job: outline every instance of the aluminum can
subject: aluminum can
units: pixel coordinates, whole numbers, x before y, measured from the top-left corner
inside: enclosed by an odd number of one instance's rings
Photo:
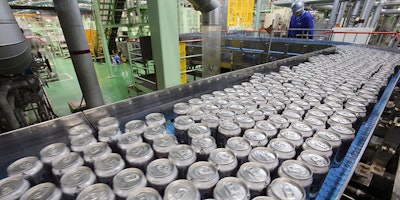
[[[328,119],[328,117],[324,112],[317,109],[310,109],[312,110],[308,110],[305,116],[306,117],[311,116],[316,117],[325,121],[325,123]]]
[[[143,134],[147,126],[145,122],[142,120],[131,120],[125,124],[125,133],[132,132],[136,133]]]
[[[48,183],[43,183],[35,186],[26,191],[21,197],[20,200],[36,200],[40,199],[51,200],[60,200],[62,196],[62,193],[60,189],[59,189],[52,183],[46,182]]]
[[[85,124],[81,124],[73,127],[68,130],[68,136],[70,140],[75,137],[81,135],[93,135],[93,131],[90,126]]]
[[[253,200],[274,200],[270,197],[266,196],[258,196],[252,199]]]
[[[285,200],[289,199],[294,200],[305,200],[306,196],[306,193],[303,187],[293,180],[286,178],[275,178],[268,187],[267,189],[267,193],[272,199],[281,200]]]
[[[188,134],[187,132],[190,127],[194,124],[195,124],[194,120],[191,117],[187,116],[179,116],[175,118],[174,123],[174,129],[175,135],[177,139],[180,144],[187,144],[188,142]]]
[[[175,136],[170,134],[163,134],[158,137],[154,139],[153,144],[153,149],[155,153],[157,158],[167,158],[168,156],[169,151],[175,146],[178,145],[178,142]]]
[[[341,101],[340,103],[335,101],[326,101],[325,104],[330,107],[331,107],[333,111],[342,110],[343,108],[343,104]]]
[[[196,153],[197,161],[207,161],[210,153],[215,149],[217,148],[217,146],[214,138],[210,136],[205,136],[207,137],[199,138],[194,138],[192,141],[192,142],[191,146],[195,153]]]
[[[246,107],[238,103],[236,104],[230,104],[232,105],[228,106],[228,109],[232,110],[236,115],[243,114],[246,112]]]
[[[41,160],[43,163],[44,164],[51,167],[51,163],[58,158],[65,154],[69,153],[70,151],[70,150],[65,143],[53,143],[43,148],[40,152],[40,156]]]
[[[265,115],[264,114],[261,110],[255,109],[251,109],[249,110],[248,111],[247,109],[246,114],[253,118],[255,122],[260,121],[265,119]]]
[[[350,119],[344,117],[338,116],[331,116],[328,120],[327,122],[329,126],[337,125],[351,127],[352,129],[352,125],[353,125]]]
[[[90,168],[94,169],[94,162],[100,157],[109,153],[112,153],[112,151],[108,144],[104,142],[98,142],[93,144],[92,144],[85,149],[83,158],[87,166],[92,167]]]
[[[196,154],[193,149],[189,145],[181,144],[182,145],[177,145],[171,149],[170,154],[169,152],[168,159],[169,159],[173,161],[178,170],[178,178],[181,179],[185,179],[186,177],[187,171],[190,165],[194,163],[197,159]]]
[[[200,200],[200,194],[198,190],[190,181],[186,180],[177,180],[172,182],[166,187],[163,200]]]
[[[214,104],[218,106],[220,109],[224,109],[228,108],[229,104],[230,104],[229,101],[228,101],[224,99],[215,99],[214,102]]]
[[[114,117],[105,117],[101,119],[98,122],[98,129],[99,131],[103,129],[104,128],[109,127],[111,126],[119,129],[119,126],[120,124],[118,119]]]
[[[283,161],[291,159],[296,155],[295,147],[294,146],[290,141],[280,138],[273,138],[269,143],[267,147],[271,148],[276,154],[279,160],[280,165]]]
[[[345,109],[346,110],[347,110],[354,113],[355,115],[356,113],[357,118],[362,118],[366,117],[366,115],[367,111],[365,107],[350,106],[346,106]]]
[[[312,136],[314,132],[311,126],[307,123],[303,121],[292,122],[289,128],[296,130],[301,134],[303,138],[307,138]]]
[[[309,110],[311,107],[311,106],[307,101],[303,100],[296,100],[298,101],[294,101],[293,103],[299,106],[305,111]],[[291,107],[289,106],[288,106],[289,108]]]
[[[94,137],[93,135],[87,134],[86,135],[82,135],[78,136],[72,138],[71,143],[71,150],[80,154],[81,155],[83,155],[84,150],[90,145],[96,143],[97,141]]]
[[[313,116],[308,116],[306,117],[305,117],[303,121],[309,125],[310,125],[313,131],[314,132],[319,129],[324,129],[326,128],[326,124],[324,120]]]
[[[263,147],[257,147],[253,149],[252,149],[248,157],[248,160],[251,162],[256,162],[262,164],[265,168],[269,170],[271,178],[276,178],[277,168],[279,164],[279,160],[277,155],[271,148]]]
[[[128,200],[144,200],[142,199],[149,200],[162,200],[162,198],[158,192],[158,191],[154,189],[149,187],[144,187],[146,188],[141,188],[130,193],[127,199]]]
[[[148,126],[165,125],[166,121],[164,114],[160,113],[151,113],[147,115],[146,114],[145,118],[147,126]]]
[[[315,198],[325,179],[327,172],[328,174],[330,163],[330,159],[327,157],[318,153],[318,152],[310,150],[304,150],[297,158],[297,159],[302,161],[310,168],[313,173],[313,180],[309,190],[309,195],[307,195],[311,198]]]
[[[338,152],[333,160],[333,163],[336,165],[340,163],[342,163],[341,162],[345,156],[352,142],[355,137],[355,130],[352,128],[346,126],[334,125],[327,129],[331,131],[332,131],[340,136],[342,144],[338,150]]]
[[[338,151],[342,144],[340,136],[336,133],[332,131],[325,129],[321,129],[316,132],[313,137],[315,138],[319,138],[324,140],[330,144],[332,148],[332,151],[333,153],[331,157],[332,159],[335,158],[338,152]]]
[[[162,135],[162,134],[166,134],[166,129],[164,125],[154,125],[150,126],[145,129],[143,137],[144,141],[151,145],[153,144],[153,140],[158,137]]]
[[[268,100],[268,103],[275,107],[275,109],[276,109],[278,113],[282,113],[282,112],[285,108],[286,105],[284,104],[286,103],[280,100],[276,98],[278,97],[274,96],[276,97],[270,100]]]
[[[201,123],[196,123],[189,127],[188,132],[188,143],[190,146],[192,138],[197,138],[206,136],[210,136],[211,135],[211,131],[209,127],[205,124]]]
[[[238,178],[234,177],[228,177],[221,179],[217,184],[214,190],[213,195],[215,200],[224,200],[228,199],[235,200],[249,200],[250,198],[250,193],[248,188],[244,182]]]
[[[317,105],[313,108],[319,110],[325,113],[328,117],[332,115],[334,111],[331,107],[326,104],[321,104]]]
[[[227,96],[227,94],[223,91],[213,91],[212,93],[216,99],[222,99],[226,100]]]
[[[243,100],[239,103],[247,109],[245,110],[257,109],[258,105],[256,102],[250,99],[248,100]]]
[[[52,171],[55,177],[56,177],[56,181],[59,181],[62,175],[66,173],[68,171],[75,168],[83,165],[84,164],[84,160],[83,159],[79,154],[75,152],[71,152],[71,153],[66,154],[57,159],[53,161],[52,166]]]
[[[118,147],[117,144],[118,138],[121,134],[121,132],[119,128],[114,127],[110,126],[112,127],[107,127],[103,129],[99,130],[98,135],[98,139],[99,141],[108,143],[108,144],[113,151],[116,152],[118,151]]]
[[[240,167],[237,173],[237,178],[238,178],[245,182],[246,186],[249,188],[250,192],[250,197],[253,198],[260,195],[265,194],[266,190],[266,187],[270,184],[271,178],[269,172],[269,170],[265,168],[262,164],[254,162],[247,162],[240,166]]]
[[[183,102],[178,103],[174,104],[173,108],[173,112],[177,115],[179,116],[184,115],[190,110],[191,110],[191,106],[187,103]]]
[[[275,114],[270,116],[269,115],[268,121],[275,125],[275,126],[277,129],[281,129],[288,128],[290,123],[289,122],[287,118],[281,115]]]
[[[18,199],[28,190],[30,186],[29,182],[21,177],[15,176],[11,176],[0,180],[0,198],[1,200]]]
[[[207,125],[205,126],[209,127],[210,131],[212,137],[215,138],[217,137],[217,130],[219,123],[220,120],[218,116],[214,115],[206,115],[202,117],[201,122],[201,123]]]
[[[286,109],[282,112],[282,116],[286,117],[287,119],[290,123],[298,121],[301,121],[302,119],[302,118],[301,114],[296,111],[292,110],[288,110]]]
[[[261,147],[266,146],[266,145],[268,142],[268,138],[264,131],[263,131],[259,129],[247,129],[244,134],[243,137],[243,138],[247,139],[250,143],[252,147]]]
[[[118,154],[114,153],[110,153],[102,156],[95,160],[94,166],[95,172],[97,176],[99,182],[107,184],[111,186],[112,186],[112,181],[114,176],[120,171],[125,168],[125,163],[121,156]]]
[[[133,145],[127,150],[126,155],[125,157],[127,162],[128,162],[130,167],[135,167],[140,169],[144,172],[146,172],[146,167],[154,158],[154,152],[150,145],[146,143],[141,142]]]
[[[236,115],[234,121],[235,122],[238,124],[241,129],[241,134],[243,135],[245,131],[254,127],[255,126],[255,122],[253,118],[252,119],[249,115],[243,114],[239,114],[241,115]]]
[[[331,145],[329,143],[322,139],[311,137],[309,138],[307,138],[303,144],[302,147],[303,150],[312,150],[316,151],[325,156],[329,158],[331,158],[331,157],[333,153]]]
[[[96,181],[96,177],[94,173],[93,173],[91,169],[85,166],[79,166],[68,171],[62,176],[60,181],[61,189],[63,193],[63,199],[69,200],[72,199],[76,199],[76,198],[83,189],[90,185],[94,184]]]
[[[250,142],[242,137],[231,137],[233,138],[229,138],[226,145],[226,148],[232,151],[235,155],[238,161],[238,166],[239,166],[248,161],[248,156],[250,153],[252,149]]]
[[[278,173],[279,177],[291,179],[295,181],[304,188],[306,192],[308,192],[312,183],[313,179],[313,173],[310,168],[303,161],[295,160],[285,160],[278,169]]]
[[[210,94],[204,94],[199,97],[202,99],[203,103],[207,104],[212,103],[215,99],[214,95]]]
[[[221,148],[225,147],[227,140],[232,137],[239,136],[240,136],[241,132],[241,130],[239,124],[235,122],[231,121],[221,121],[218,128],[217,145],[217,146]]]
[[[268,140],[270,140],[276,136],[278,131],[275,125],[272,123],[266,120],[260,120],[262,121],[257,121],[254,128],[256,129],[260,129],[260,130],[264,131],[264,132],[267,136]]]
[[[235,116],[235,112],[229,109],[221,109],[217,114],[217,115],[220,119],[220,121],[227,120],[234,120]]]
[[[279,133],[277,137],[277,138],[281,138],[285,139],[293,144],[297,152],[301,151],[300,150],[301,145],[303,144],[304,140],[301,133],[298,131],[294,129],[292,129],[288,128],[290,129],[282,129]]]
[[[188,103],[192,109],[198,109],[198,110],[202,108],[200,107],[202,107],[204,103],[202,99],[200,98],[191,98],[193,99],[189,99],[188,102]]]
[[[125,155],[127,149],[134,144],[138,143],[143,142],[143,140],[140,133],[134,132],[129,132],[122,134],[118,137],[117,141],[117,145],[119,150],[119,152],[121,155]]]
[[[194,120],[195,123],[200,123],[202,116],[206,115],[204,114],[209,114],[204,112],[204,111],[197,109],[193,109],[189,111],[186,115],[190,117]]]
[[[211,103],[203,105],[201,109],[202,109],[203,113],[204,115],[204,113],[207,114],[215,114],[219,112],[220,108],[218,106]]]
[[[354,124],[357,120],[357,115],[352,112],[351,111],[342,109],[343,110],[336,110],[334,114],[333,113],[332,117],[337,116],[343,117],[349,119],[353,124],[354,126]]]
[[[278,113],[278,111],[272,104],[266,103],[268,104],[262,104],[259,106],[259,110],[261,110],[264,114],[267,118],[268,117],[270,116]]]
[[[236,173],[235,169],[236,170],[238,162],[234,153],[230,150],[226,148],[217,148],[211,152],[209,156],[208,161],[216,165],[217,170],[218,169],[220,179],[221,178],[228,177],[228,176],[232,176]]]
[[[147,180],[144,174],[140,169],[136,168],[128,168],[122,170],[115,175],[113,179],[113,190],[117,197],[122,199],[127,198],[130,193],[138,189],[146,187],[147,183]]]
[[[155,189],[162,195],[164,194],[164,191],[168,184],[172,182],[177,179],[178,175],[178,171],[176,167],[172,161],[168,159],[158,159],[149,163],[147,167],[146,177],[150,186]]]
[[[191,181],[195,187],[199,190],[201,198],[202,199],[213,197],[212,196],[213,189],[217,183],[219,179],[218,171],[214,164],[207,162],[201,161],[199,162],[194,163],[189,167],[187,175],[187,180]]]
[[[77,197],[77,200],[116,200],[115,195],[113,191],[108,185],[102,183],[98,183],[89,186],[82,190]]]

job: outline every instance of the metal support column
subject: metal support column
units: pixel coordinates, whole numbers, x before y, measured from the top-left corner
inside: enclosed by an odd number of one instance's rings
[[[347,5],[348,2],[346,1],[344,1],[340,3],[340,6],[338,14],[336,20],[336,25],[342,26],[341,25],[342,23],[341,22],[344,15],[344,13],[346,9]]]
[[[376,2],[371,0],[369,1],[365,1],[364,7],[363,7],[361,16],[360,17],[360,24],[359,22],[358,27],[365,27],[367,25],[371,12],[372,8],[373,9],[375,3]]]
[[[371,24],[370,23],[369,27],[375,28],[377,24],[380,17],[381,12],[384,4],[385,2],[385,0],[381,0],[375,10],[373,18]]]
[[[334,0],[333,6],[331,12],[328,24],[328,29],[332,29],[332,27],[334,27],[336,20],[337,14],[339,7],[340,0]]]
[[[348,27],[353,27],[354,23],[360,9],[361,5],[361,0],[357,0],[355,4],[354,8],[352,12],[351,17],[349,21]]]
[[[179,41],[178,34],[179,36],[178,25],[178,5],[176,0],[152,0],[147,2],[149,14],[149,19],[151,34],[152,49],[154,62],[157,81],[157,89],[164,89],[170,87],[175,86],[180,84],[180,72]]]
[[[256,8],[255,17],[256,17],[255,22],[255,30],[259,30],[260,28],[260,22],[261,8],[262,0],[257,0]]]
[[[62,29],[67,43],[70,54],[78,79],[87,107],[90,108],[96,107],[104,104],[104,102],[94,67],[88,44],[84,30],[81,15],[78,4],[76,0],[54,0],[54,6],[58,16],[60,23]]]

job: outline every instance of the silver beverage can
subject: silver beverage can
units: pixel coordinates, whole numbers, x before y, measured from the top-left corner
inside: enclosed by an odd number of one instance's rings
[[[188,103],[192,109],[201,109],[201,107],[202,107],[204,103],[202,99],[200,98],[191,98],[193,99],[189,99],[188,102]]]
[[[343,108],[343,104],[341,101],[340,103],[335,101],[326,101],[325,104],[330,107],[331,107],[333,111],[342,110]]]
[[[342,144],[338,150],[338,151],[334,159],[333,160],[333,164],[337,165],[338,164],[342,161],[346,154],[352,142],[355,137],[355,131],[353,128],[345,126],[337,125],[332,125],[328,130],[332,131],[340,136]]]
[[[302,138],[307,138],[312,136],[314,132],[313,128],[307,123],[303,121],[292,122],[289,128],[291,128],[298,131],[304,137]]]
[[[220,121],[227,120],[234,120],[235,116],[235,112],[229,109],[221,109],[217,114],[217,115],[220,119]]]
[[[306,193],[303,187],[293,180],[286,178],[275,178],[268,187],[267,189],[267,193],[272,199],[281,200],[288,200],[286,199],[295,200],[305,200],[306,198]]]
[[[191,108],[189,104],[184,102],[182,102],[174,104],[173,108],[173,112],[177,115],[179,116],[184,115],[190,110],[191,110]]]
[[[217,148],[216,142],[214,138],[210,136],[205,136],[207,137],[199,138],[194,138],[192,141],[191,146],[192,148],[195,152],[197,157],[197,161],[207,161],[210,153],[215,149]]]
[[[170,134],[163,134],[158,137],[154,139],[153,144],[152,146],[157,158],[167,158],[168,156],[168,154],[173,147],[179,144],[175,136]]]
[[[98,184],[94,184],[87,187],[82,190],[77,197],[77,200],[115,200],[116,198],[114,193],[112,189],[107,185],[103,183],[96,183]]]
[[[365,107],[350,106],[346,106],[345,109],[346,110],[347,110],[354,113],[355,115],[356,113],[357,118],[362,118],[366,117],[366,115],[367,111]]]
[[[214,187],[217,183],[219,179],[218,171],[214,164],[210,163],[211,162],[199,161],[201,162],[196,162],[191,165],[188,170],[187,176],[187,180],[191,181],[199,191],[200,193],[201,199],[210,198],[213,196],[213,189]]]
[[[119,129],[119,126],[120,124],[118,119],[114,117],[105,117],[101,119],[98,122],[98,129],[99,131],[103,129],[103,128],[110,127],[110,126],[115,127]]]
[[[28,181],[20,177],[16,176],[11,176],[0,180],[0,199],[5,200],[18,199],[29,189],[30,185]]]
[[[230,104],[228,107],[228,109],[233,111],[236,115],[240,114],[244,114],[246,111],[246,107],[242,105],[237,102],[237,103]]]
[[[94,168],[94,162],[100,157],[109,153],[112,153],[112,151],[108,144],[104,142],[99,142],[92,144],[85,149],[83,158],[86,163],[86,165],[92,167],[90,168]]]
[[[288,128],[290,123],[287,118],[281,115],[275,114],[270,116],[269,115],[268,121],[275,125],[275,126],[277,129],[281,129]]]
[[[201,199],[200,194],[197,188],[190,181],[186,180],[177,180],[172,182],[166,187],[163,200],[199,200]]]
[[[231,121],[221,121],[219,126],[218,129],[217,142],[217,146],[221,148],[225,147],[227,140],[232,137],[239,136],[240,136],[241,132],[241,130],[239,124],[235,122]]]
[[[316,117],[325,121],[325,123],[328,119],[328,116],[323,112],[317,109],[310,109],[312,110],[308,110],[305,116],[306,117],[311,116]]]
[[[254,127],[255,126],[255,122],[253,118],[252,119],[249,115],[243,114],[238,114],[240,115],[236,115],[234,121],[235,122],[238,124],[241,129],[241,134],[244,134],[245,131]]]
[[[244,182],[238,178],[234,177],[227,177],[218,181],[218,182],[214,189],[213,195],[215,200],[228,200],[226,199],[235,200],[249,200],[250,198],[250,193],[248,188]]]
[[[281,138],[273,138],[269,143],[267,147],[271,148],[276,154],[279,160],[279,163],[281,163],[286,160],[293,159],[296,153],[294,145],[289,141]]]
[[[187,144],[188,142],[188,137],[187,132],[190,127],[194,124],[195,124],[194,120],[191,117],[187,116],[179,116],[175,118],[174,123],[174,132],[177,139],[180,144]]]
[[[72,138],[70,144],[71,142],[71,150],[78,153],[82,155],[84,151],[88,146],[97,142],[93,135],[87,134],[86,135],[82,135],[78,136]]]
[[[145,188],[147,184],[147,180],[144,174],[140,169],[136,168],[128,168],[122,170],[115,175],[113,179],[113,190],[114,192],[117,196],[117,198],[127,198],[130,193],[141,188]]]
[[[212,93],[217,100],[219,99],[223,99],[226,100],[227,96],[227,94],[223,91],[213,91]]]
[[[253,149],[252,149],[248,157],[248,160],[251,162],[256,162],[262,164],[265,168],[269,170],[271,177],[274,178],[275,176],[274,172],[275,173],[279,164],[278,156],[277,155],[271,148],[263,147],[257,147]]]
[[[328,120],[327,122],[329,126],[331,126],[335,125],[351,127],[351,129],[353,125],[350,119],[343,117],[339,116],[335,115],[337,116],[331,116]]]
[[[247,109],[245,110],[257,109],[258,105],[256,102],[250,99],[248,100],[243,100],[239,103],[242,105]]]
[[[337,116],[343,117],[349,119],[353,124],[357,121],[357,117],[355,113],[351,112],[352,111],[341,109],[343,110],[339,110],[335,111],[335,112],[332,116],[332,117]]]
[[[121,156],[118,154],[114,153],[110,153],[102,156],[95,160],[94,166],[94,170],[99,182],[109,184],[107,185],[112,185],[112,181],[114,176],[120,171],[125,168],[125,163]]]
[[[70,140],[75,137],[81,135],[91,135],[93,134],[93,130],[92,129],[89,125],[83,124],[72,127],[68,131],[68,136]]]
[[[68,171],[75,168],[83,165],[84,164],[84,160],[83,159],[79,154],[75,152],[71,152],[71,153],[66,154],[57,159],[53,161],[52,166],[52,171],[56,178],[58,182],[59,178]]]
[[[253,118],[255,122],[260,121],[265,119],[265,115],[264,112],[260,111],[262,110],[256,109],[249,109],[251,110],[247,110],[246,113],[248,115]]]
[[[235,155],[238,161],[238,166],[239,166],[248,161],[248,156],[250,153],[252,149],[250,142],[242,137],[233,137],[228,139],[227,143],[225,148],[226,148],[232,151]]]
[[[146,167],[154,158],[154,152],[150,145],[146,143],[143,142],[132,145],[127,151],[125,157],[126,161],[128,162],[130,167],[135,167],[140,169],[144,172],[146,172]]]
[[[322,185],[329,170],[330,164],[330,159],[327,157],[318,153],[318,152],[310,150],[304,150],[297,158],[297,159],[302,161],[310,168],[313,173],[313,180],[309,190],[309,198],[313,198],[317,195],[319,190]]]
[[[226,148],[217,148],[211,152],[209,156],[208,161],[216,165],[217,168],[219,173],[219,177],[222,178],[230,176],[232,176],[236,173],[235,170],[237,166],[238,162],[234,153],[230,150]]]
[[[303,121],[307,123],[309,125],[310,125],[313,130],[313,132],[314,132],[319,129],[324,129],[326,128],[326,124],[324,120],[318,118],[313,116],[309,116],[305,117]]]
[[[268,103],[275,107],[275,108],[279,114],[280,113],[284,110],[285,106],[286,108],[285,102],[281,101],[282,100],[277,99],[276,95],[275,98],[274,98],[270,100],[268,100]]]
[[[219,112],[219,110],[220,110],[218,106],[211,103],[210,103],[203,105],[201,109],[202,109],[204,115],[205,114],[215,114]],[[189,111],[188,113],[190,113]]]
[[[299,151],[302,144],[303,144],[304,140],[301,133],[298,131],[294,129],[290,129],[291,128],[287,129],[282,129],[279,133],[277,137],[278,138],[282,138],[287,140],[293,144],[297,152],[298,151]]]
[[[326,104],[321,104],[317,105],[313,108],[319,110],[325,113],[328,117],[332,115],[334,111],[331,107]]]
[[[224,109],[228,108],[229,104],[230,104],[229,101],[228,101],[224,99],[215,99],[214,102],[214,104],[218,106],[220,109]]]
[[[62,176],[60,181],[61,189],[63,193],[63,199],[76,199],[76,198],[83,189],[90,185],[94,184],[96,181],[96,177],[95,175],[89,167],[83,166],[79,166],[68,171]]]
[[[199,97],[203,100],[203,103],[207,104],[212,103],[215,99],[214,95],[210,94],[204,94]]]
[[[178,175],[178,171],[176,167],[172,161],[168,159],[158,159],[149,163],[147,167],[146,173],[146,177],[150,186],[155,189],[162,195],[164,194],[164,191],[168,184],[172,182],[177,179]]]
[[[252,147],[261,147],[266,146],[268,142],[268,138],[264,131],[263,131],[259,129],[248,129],[244,132],[243,137],[243,138],[247,139],[250,143]]]
[[[272,104],[266,103],[268,104],[263,104],[259,105],[259,110],[261,110],[264,114],[267,118],[268,117],[270,116],[278,113],[278,111]]]
[[[140,133],[134,132],[127,132],[125,133],[120,135],[117,140],[117,144],[119,151],[122,155],[125,154],[127,149],[134,144],[138,143],[143,142],[143,140]]]
[[[318,152],[323,155],[324,155],[330,159],[333,153],[331,145],[329,143],[322,139],[311,137],[309,138],[307,138],[303,144],[302,147],[303,150],[313,150]]]
[[[270,140],[276,136],[278,132],[278,131],[275,125],[272,123],[266,120],[260,120],[262,121],[257,121],[254,127],[255,129],[259,129],[263,131],[267,136],[268,139]]]
[[[166,121],[164,114],[160,113],[151,113],[147,115],[146,114],[145,119],[147,126],[148,126],[165,125]]]
[[[143,134],[147,126],[145,122],[142,120],[131,120],[125,124],[125,133],[132,132],[136,133]]]
[[[201,120],[202,116],[206,115],[204,114],[209,114],[204,112],[204,111],[197,109],[192,109],[194,110],[190,110],[186,115],[190,117],[194,120],[195,123],[199,123]]]
[[[219,123],[220,120],[218,116],[214,115],[206,115],[202,117],[201,122],[201,123],[207,125],[205,126],[209,127],[210,131],[212,137],[215,138],[217,137],[217,130]]]
[[[162,134],[166,134],[166,129],[164,125],[153,125],[148,127],[147,127],[144,132],[143,137],[144,141],[151,145],[152,145],[154,139],[162,135]]]
[[[197,156],[196,158],[196,154],[194,151],[189,145],[181,144],[182,145],[177,145],[172,148],[169,153],[168,158],[169,159],[173,161],[178,170],[178,179],[182,179],[186,178],[187,170],[189,166],[195,162],[196,162]]]
[[[112,127],[107,127],[100,130],[99,129],[98,136],[98,140],[102,142],[106,142],[114,152],[117,152],[118,148],[117,145],[118,137],[122,134],[119,128],[111,126]]]
[[[270,184],[271,178],[269,172],[269,170],[265,168],[262,164],[254,162],[247,162],[240,166],[240,167],[237,173],[237,178],[238,178],[245,182],[246,186],[249,188],[250,192],[250,197],[253,198],[260,195],[265,194],[266,187]]]
[[[278,173],[279,177],[291,179],[295,181],[300,185],[308,192],[313,180],[313,173],[311,169],[302,161],[296,160],[285,160],[278,169]]]
[[[51,163],[55,160],[61,156],[70,152],[70,150],[65,143],[53,143],[43,148],[40,152],[40,156],[41,160],[44,164],[50,166],[51,168]]]
[[[282,113],[283,116],[287,118],[290,123],[297,121],[301,121],[302,119],[302,118],[301,114],[296,111],[292,110],[285,109]]]
[[[266,196],[258,196],[252,199],[253,200],[274,200],[270,197]]]
[[[35,200],[39,199],[52,200],[60,200],[62,197],[62,193],[60,189],[58,188],[52,183],[46,182],[48,183],[43,183],[35,186],[26,191],[21,197],[20,200]],[[1,200],[1,196],[0,198]]]
[[[305,111],[309,110],[311,107],[311,106],[307,101],[303,100],[296,100],[298,101],[294,101],[293,103],[299,106]],[[287,107],[291,108],[290,106]]]
[[[188,143],[190,146],[192,138],[197,138],[207,136],[211,136],[211,131],[209,127],[205,124],[201,123],[196,123],[189,127],[188,132]]]
[[[315,138],[319,138],[324,140],[330,144],[332,148],[333,153],[331,157],[332,158],[336,157],[337,152],[338,154],[338,149],[339,149],[342,143],[341,140],[340,135],[332,131],[325,129],[320,129],[322,130],[317,130],[317,132],[312,136]]]
[[[154,189],[149,187],[144,187],[146,188],[141,188],[130,193],[127,199],[128,200],[162,200],[162,198],[158,192],[158,191]]]

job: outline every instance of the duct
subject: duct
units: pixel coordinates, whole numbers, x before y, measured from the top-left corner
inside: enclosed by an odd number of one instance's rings
[[[371,24],[368,26],[373,28],[376,27],[377,24],[381,13],[382,11],[383,6],[385,2],[385,0],[381,0],[376,8]]]
[[[96,107],[104,104],[104,102],[99,85],[94,66],[87,41],[82,22],[81,15],[79,9],[78,4],[76,0],[54,0],[54,4],[66,41],[70,54],[78,79],[87,107],[90,108]]]
[[[340,0],[334,0],[333,6],[330,16],[328,24],[328,29],[331,29],[334,25],[336,21],[337,15],[337,14],[339,7]]]
[[[348,1],[347,3],[347,1],[344,1],[340,3],[340,6],[337,18],[336,19],[336,24],[341,24],[342,19],[344,15],[345,10],[347,6]]]
[[[216,0],[189,0],[193,5],[195,10],[202,12],[203,14],[211,11],[218,7],[219,7],[219,2]]]
[[[32,59],[30,44],[28,40],[24,36],[15,19],[9,6],[7,1],[2,0],[0,3],[0,67],[0,75],[6,76],[15,75],[23,72],[27,68],[31,65]]]
[[[352,27],[354,25],[355,21],[356,18],[360,9],[361,5],[361,0],[357,0],[355,4],[354,8],[352,12],[351,17],[349,21],[349,25],[347,26]]]

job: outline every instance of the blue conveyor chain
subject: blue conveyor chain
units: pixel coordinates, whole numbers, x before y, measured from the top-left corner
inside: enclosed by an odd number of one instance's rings
[[[395,86],[398,80],[400,75],[400,70],[391,79],[384,92],[380,100],[376,104],[373,109],[367,121],[362,124],[346,155],[344,159],[339,167],[330,169],[322,186],[316,198],[316,199],[320,200],[335,199],[339,199],[343,193],[347,185],[350,180],[353,173],[370,139],[382,113]]]

